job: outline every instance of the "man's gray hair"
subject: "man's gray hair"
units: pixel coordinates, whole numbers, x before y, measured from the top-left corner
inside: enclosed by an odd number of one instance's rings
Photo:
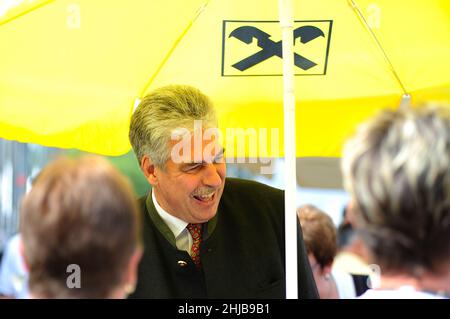
[[[217,127],[217,120],[215,111],[209,98],[197,89],[193,87],[184,85],[169,85],[156,90],[144,97],[132,116],[131,119],[129,136],[131,144],[139,162],[144,155],[148,155],[156,166],[164,169],[166,161],[170,158],[170,151],[169,144],[172,132],[176,129],[185,128],[192,131],[194,125],[194,121],[201,120],[203,128]]]
[[[371,251],[376,262],[386,270],[403,271],[416,274],[419,269],[434,270],[449,260],[450,252],[450,108],[430,105],[425,105],[416,109],[403,109],[396,111],[385,111],[359,127],[356,135],[347,142],[344,148],[342,166],[345,187],[354,201],[356,222],[362,232],[363,238]]]

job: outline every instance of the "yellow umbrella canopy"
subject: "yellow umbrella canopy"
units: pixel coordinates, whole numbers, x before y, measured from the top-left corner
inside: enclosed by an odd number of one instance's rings
[[[0,137],[10,139],[66,148],[75,148],[107,155],[120,155],[128,150],[128,123],[137,99],[155,88],[172,83],[190,84],[199,88],[212,98],[218,109],[222,133],[231,128],[247,129],[260,139],[266,134],[269,145],[255,144],[248,140],[248,156],[283,156],[283,116],[281,35],[278,22],[278,2],[273,0],[219,1],[192,0],[166,1],[47,0],[43,1],[28,1],[0,8]],[[294,46],[297,137],[297,156],[339,156],[343,141],[358,123],[383,107],[398,107],[403,93],[411,94],[413,105],[429,99],[450,100],[450,3],[445,0],[413,0],[409,1],[375,0],[322,0],[316,1],[296,0],[294,4]],[[273,134],[271,129],[279,130],[280,140]]]

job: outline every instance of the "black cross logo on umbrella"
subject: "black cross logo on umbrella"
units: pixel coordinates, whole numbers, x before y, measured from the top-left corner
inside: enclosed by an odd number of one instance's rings
[[[253,38],[257,38],[257,44],[262,50],[232,65],[236,69],[243,71],[273,56],[277,56],[282,58],[282,41],[275,42],[270,39],[270,35],[253,26],[244,26],[237,28],[230,33],[229,37],[234,37],[247,44],[252,42]],[[300,41],[305,44],[320,36],[325,37],[324,33],[318,28],[314,26],[302,26],[294,29],[294,44],[296,39],[300,38]],[[294,62],[296,66],[304,70],[308,70],[318,64],[294,52]]]

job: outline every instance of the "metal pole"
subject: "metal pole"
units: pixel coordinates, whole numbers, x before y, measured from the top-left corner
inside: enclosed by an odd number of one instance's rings
[[[297,262],[297,227],[296,204],[296,134],[294,80],[293,25],[293,9],[292,0],[279,0],[279,7],[280,23],[282,31],[283,69],[284,95],[284,120],[285,160],[285,236],[286,258],[286,299],[298,299]]]

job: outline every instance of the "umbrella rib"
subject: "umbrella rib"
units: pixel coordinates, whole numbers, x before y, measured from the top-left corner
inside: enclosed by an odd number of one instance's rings
[[[10,22],[13,20],[14,20],[35,10],[49,4],[50,3],[56,1],[54,0],[47,0],[45,1],[29,8],[23,11],[18,13],[3,21],[2,22],[0,18],[0,26]]]
[[[160,64],[157,69],[149,80],[145,85],[139,96],[142,97],[148,89],[158,75],[161,70],[176,48],[181,41],[190,29],[199,16],[203,13],[210,0],[207,0],[203,5],[199,7],[193,18],[188,24],[184,30],[176,40],[169,51]]]
[[[354,0],[348,0],[349,4],[350,4],[362,23],[369,32],[373,38],[378,47],[381,51],[385,60],[394,76],[396,79],[402,90],[404,95],[408,95],[408,93],[399,76],[389,58],[383,47],[362,13],[359,7]]]

